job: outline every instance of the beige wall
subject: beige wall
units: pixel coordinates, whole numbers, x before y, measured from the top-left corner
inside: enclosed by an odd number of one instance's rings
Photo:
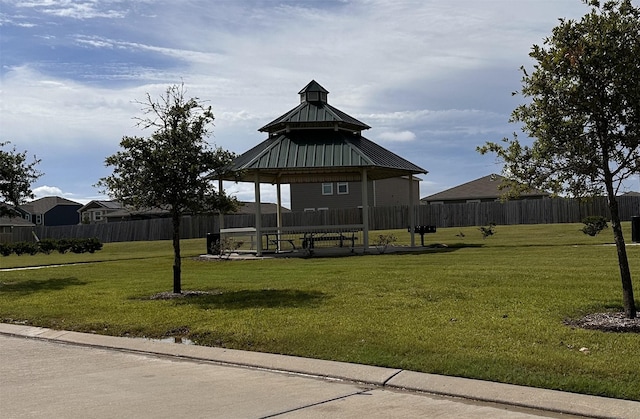
[[[362,182],[348,182],[348,194],[338,193],[338,182],[332,182],[332,194],[323,196],[323,183],[310,183],[290,184],[291,211],[303,211],[307,209],[335,209],[356,208],[362,206]],[[392,206],[409,204],[409,183],[408,178],[393,178],[368,182],[368,198],[369,206]],[[419,205],[419,181],[414,177],[414,204]]]

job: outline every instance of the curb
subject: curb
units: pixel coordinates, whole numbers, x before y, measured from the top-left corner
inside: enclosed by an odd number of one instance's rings
[[[193,345],[183,345],[174,343],[56,330],[29,326],[0,323],[0,335],[53,341],[62,343],[197,361],[301,375],[330,380],[339,380],[392,389],[412,391],[484,402],[501,404],[549,412],[594,418],[640,418],[640,402],[543,389],[464,378],[452,377],[390,368],[290,356]]]

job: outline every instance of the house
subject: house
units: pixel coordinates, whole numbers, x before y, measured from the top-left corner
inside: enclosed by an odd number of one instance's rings
[[[23,230],[23,233],[16,236],[23,238],[28,236],[35,226],[34,224],[26,220],[18,214],[11,217],[5,216],[0,217],[0,243],[11,243],[14,239],[14,233],[17,230]]]
[[[153,208],[135,211],[124,207],[118,202],[114,201],[92,201],[94,205],[87,204],[90,208],[83,212],[83,221],[85,224],[92,223],[112,223],[120,221],[147,220],[153,218],[165,218],[169,217],[169,211],[163,208]],[[255,202],[241,202],[238,210],[234,214],[254,214],[256,210]],[[260,206],[262,214],[276,214],[276,204],[263,202]],[[284,209],[283,212],[288,212],[288,209]]]
[[[432,195],[422,198],[420,203],[429,205],[440,204],[473,203],[499,201],[509,189],[499,189],[505,177],[495,174],[491,174]],[[520,194],[520,199],[543,199],[549,197],[549,193],[539,190],[531,190]]]
[[[82,204],[64,198],[52,196],[54,197],[44,197],[19,206],[16,209],[24,219],[37,225],[50,226],[73,225],[79,223],[78,209],[82,207]]]
[[[307,211],[354,208],[361,207],[362,203],[362,182],[343,182],[305,183],[290,184],[291,211]],[[409,178],[405,176],[369,181],[367,198],[370,207],[394,206],[409,205]],[[419,178],[413,176],[413,202],[419,202]]]
[[[255,202],[240,202],[240,206],[234,214],[256,214],[256,206]],[[277,213],[277,204],[273,203],[267,203],[263,202],[260,206],[260,214],[273,214]],[[289,209],[282,207],[281,210],[284,213],[292,212]]]
[[[84,224],[88,224],[107,223],[107,215],[122,210],[123,206],[118,201],[110,200],[93,200],[83,206],[77,210],[80,222]]]

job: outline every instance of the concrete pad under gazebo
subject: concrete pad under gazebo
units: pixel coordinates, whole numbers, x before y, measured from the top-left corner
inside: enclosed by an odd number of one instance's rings
[[[367,185],[368,181],[407,176],[409,183],[409,194],[411,245],[415,246],[414,228],[415,224],[414,199],[414,175],[428,173],[423,169],[360,135],[369,126],[328,104],[327,99],[328,91],[313,80],[299,92],[300,104],[258,130],[269,134],[267,139],[235,159],[229,171],[222,179],[227,180],[251,182],[255,183],[255,202],[260,202],[260,183],[277,185],[277,235],[283,230],[281,212],[281,185],[297,183],[346,182],[362,182],[362,225],[364,250],[368,249],[369,198]],[[256,213],[256,253],[259,257],[263,253],[262,239],[263,231],[259,204]]]

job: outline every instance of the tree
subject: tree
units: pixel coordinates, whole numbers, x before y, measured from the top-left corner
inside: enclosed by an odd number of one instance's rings
[[[23,203],[28,198],[35,198],[30,186],[43,174],[36,170],[36,167],[41,161],[34,156],[33,161],[29,163],[26,152],[17,152],[15,146],[10,150],[6,151],[1,149],[11,143],[9,142],[0,142],[0,212],[0,216],[11,216],[16,215],[9,206],[17,206]]]
[[[516,135],[504,139],[502,144],[489,142],[477,149],[481,153],[494,152],[504,164],[503,172],[508,179],[507,184],[517,194],[520,182],[528,188],[538,188],[574,197],[585,197],[606,193],[622,283],[624,309],[626,317],[635,318],[636,311],[631,278],[616,196],[624,181],[640,172],[640,10],[632,5],[631,0],[583,0],[591,10],[578,21],[561,19],[542,46],[534,45],[529,55],[536,61],[531,75],[523,66],[522,93],[531,102],[518,106],[512,113],[510,122],[521,123],[523,132],[533,139],[530,145],[521,144]]]
[[[197,98],[186,99],[184,85],[169,86],[164,95],[155,101],[148,93],[145,102],[140,102],[146,117],[137,119],[141,129],[154,128],[154,132],[149,138],[124,136],[120,144],[122,150],[106,158],[105,165],[113,167],[113,174],[100,180],[97,185],[124,205],[134,209],[162,208],[168,211],[172,220],[172,237],[174,253],[173,278],[173,293],[182,293],[181,286],[180,224],[183,215],[221,211],[230,212],[237,207],[237,199],[228,197],[222,190],[216,191],[209,174],[219,173],[229,166],[235,155],[220,148],[211,149],[205,140],[209,134],[214,118],[211,108],[202,106]]]

